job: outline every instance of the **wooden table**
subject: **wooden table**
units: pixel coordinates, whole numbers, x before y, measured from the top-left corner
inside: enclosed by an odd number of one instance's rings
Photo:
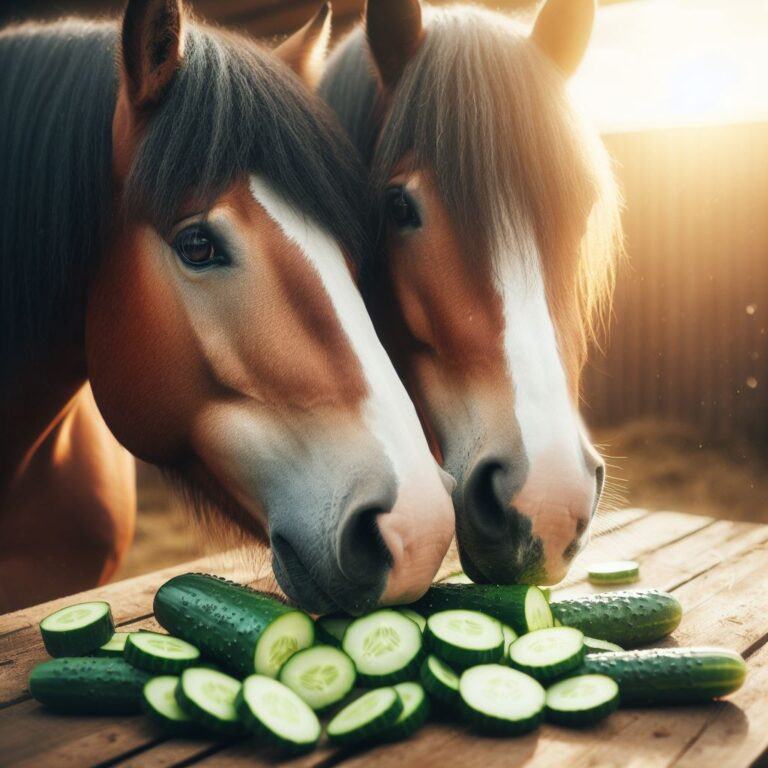
[[[342,754],[326,748],[285,764],[293,768],[440,766],[444,768],[491,768],[495,766],[615,766],[621,768],[676,765],[725,768],[768,761],[768,525],[745,524],[677,513],[631,509],[617,512],[605,519],[568,580],[555,596],[594,592],[584,580],[584,566],[594,560],[633,556],[641,561],[642,587],[656,587],[674,592],[684,607],[684,620],[666,645],[723,645],[740,651],[747,658],[750,670],[745,687],[727,700],[706,706],[649,710],[622,710],[597,727],[581,731],[546,726],[526,737],[514,739],[480,738],[455,725],[429,724],[408,741],[356,754]],[[248,569],[224,555],[192,562],[0,617],[0,766],[58,768],[102,766],[226,768],[271,765],[276,757],[252,743],[229,744],[164,738],[142,717],[65,717],[48,712],[29,697],[26,682],[31,666],[46,658],[36,623],[45,615],[74,600],[99,599],[110,600],[117,624],[124,630],[156,627],[152,614],[152,597],[161,583],[173,575],[190,570],[204,570],[242,581],[253,579],[253,567]],[[272,583],[266,566],[253,584]]]

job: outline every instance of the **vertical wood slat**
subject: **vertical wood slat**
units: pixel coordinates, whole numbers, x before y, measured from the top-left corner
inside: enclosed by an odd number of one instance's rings
[[[596,352],[585,372],[584,396],[593,425],[613,425],[629,419],[653,416],[695,423],[711,438],[736,434],[768,439],[768,123],[736,125],[678,128],[606,136],[606,142],[615,159],[627,202],[624,220],[629,259],[620,270],[612,321],[604,356]]]

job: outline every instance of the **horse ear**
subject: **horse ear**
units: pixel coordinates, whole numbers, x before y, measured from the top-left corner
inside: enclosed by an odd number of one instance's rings
[[[577,70],[588,45],[594,23],[596,7],[596,0],[547,0],[540,12],[534,25],[531,37],[548,57],[569,77]]]
[[[400,77],[404,68],[418,49],[424,35],[420,0],[368,0],[366,10],[366,31],[368,40],[378,71],[385,86],[390,87],[394,86]]]
[[[321,7],[312,19],[300,29],[294,33],[274,50],[275,55],[284,61],[309,87],[314,89],[320,80],[330,39],[332,15],[331,2],[324,2]]]
[[[158,103],[175,76],[183,58],[183,12],[180,0],[129,0],[123,19],[122,32],[122,75],[127,96],[131,104],[136,110],[143,111]]]

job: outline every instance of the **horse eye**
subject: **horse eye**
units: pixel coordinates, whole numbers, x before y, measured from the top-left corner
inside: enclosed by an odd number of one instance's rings
[[[397,227],[401,229],[411,228],[412,229],[419,228],[422,222],[415,202],[408,192],[402,187],[399,186],[388,189],[386,195],[386,210],[388,219]]]
[[[222,254],[218,253],[213,241],[204,228],[198,225],[190,227],[182,231],[175,237],[172,246],[181,260],[186,264],[192,267],[199,268],[223,263]]]

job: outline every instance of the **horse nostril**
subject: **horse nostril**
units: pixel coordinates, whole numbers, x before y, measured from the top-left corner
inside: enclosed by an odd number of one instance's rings
[[[344,514],[339,527],[338,538],[338,564],[343,575],[352,582],[362,584],[377,582],[381,577],[382,572],[392,566],[392,557],[380,533],[377,519],[380,514],[388,512],[390,507],[385,508],[375,505],[361,505]]]
[[[508,533],[510,504],[517,487],[513,474],[500,460],[489,458],[477,463],[470,474],[465,487],[465,504],[471,516],[473,526],[487,536],[494,537]]]

